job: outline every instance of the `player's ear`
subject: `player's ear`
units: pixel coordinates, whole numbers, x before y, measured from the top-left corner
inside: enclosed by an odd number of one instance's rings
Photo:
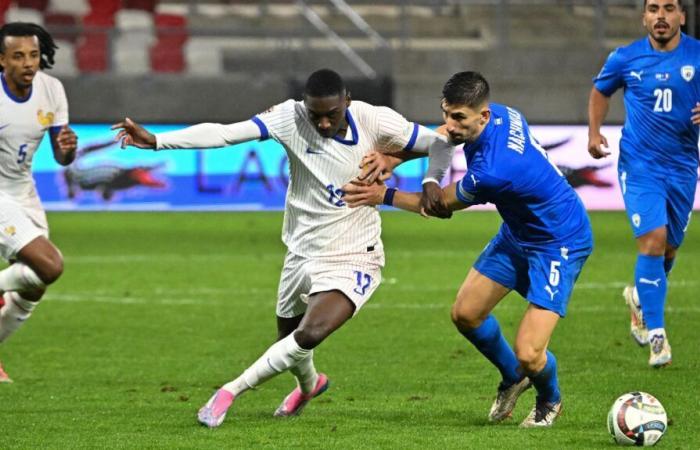
[[[480,114],[481,118],[480,122],[482,126],[483,125],[487,124],[490,119],[491,112],[488,106],[484,106],[481,111]]]
[[[349,107],[351,103],[351,94],[348,90],[345,97],[346,107]]]

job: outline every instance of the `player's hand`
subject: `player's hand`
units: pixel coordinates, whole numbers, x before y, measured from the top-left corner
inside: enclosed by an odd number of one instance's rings
[[[364,156],[360,164],[361,172],[357,179],[357,180],[365,182],[367,184],[371,184],[378,180],[383,182],[391,178],[393,170],[401,161],[397,158],[377,152],[373,151]]]
[[[696,125],[700,125],[700,102],[696,102],[695,107],[691,110],[693,114],[691,118],[693,124]]]
[[[113,130],[120,130],[114,140],[121,143],[121,148],[124,149],[128,145],[146,149],[156,149],[156,139],[154,135],[135,122],[128,117],[123,121],[115,124],[110,128]]]
[[[77,150],[78,138],[74,131],[67,125],[63,125],[60,130],[56,137],[55,141],[60,151],[65,154],[69,154],[73,153]]]
[[[594,135],[589,135],[588,150],[589,154],[595,159],[600,159],[608,156],[612,153],[603,149],[603,147],[608,148],[608,144],[607,140],[604,135],[599,134]]]
[[[452,212],[449,208],[444,200],[443,190],[441,188],[437,183],[431,182],[427,182],[423,184],[423,189],[420,201],[421,211],[421,215],[424,217],[432,216],[445,219],[452,217]]]
[[[375,183],[368,185],[361,181],[354,180],[340,188],[345,192],[341,198],[351,208],[362,206],[372,206],[382,204],[383,202],[387,187],[384,183]]]

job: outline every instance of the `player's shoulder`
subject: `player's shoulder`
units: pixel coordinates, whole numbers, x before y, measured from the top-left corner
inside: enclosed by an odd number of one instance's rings
[[[45,87],[51,90],[63,89],[63,85],[61,81],[57,78],[49,74],[42,70],[37,72],[33,81],[33,84],[37,84]]]
[[[682,37],[685,44],[685,45],[691,49],[696,52],[700,52],[700,40],[694,37],[690,36],[686,34],[683,34]]]
[[[649,50],[648,37],[643,37],[632,42],[624,46],[617,47],[610,53],[609,58],[613,58],[621,60],[626,60],[640,55],[648,52]]]
[[[402,117],[398,112],[387,106],[375,105],[362,101],[353,100],[351,103],[349,108],[352,115],[356,118],[360,119],[371,118]]]

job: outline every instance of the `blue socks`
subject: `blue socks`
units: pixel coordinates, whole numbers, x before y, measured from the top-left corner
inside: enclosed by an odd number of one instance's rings
[[[561,401],[561,396],[558,383],[557,370],[557,364],[555,356],[549,351],[546,352],[547,360],[545,366],[540,372],[534,375],[529,375],[537,392],[537,400],[552,403],[557,403]]]
[[[494,316],[489,315],[483,323],[475,329],[461,332],[489,361],[497,367],[503,378],[503,383],[507,386],[519,382],[522,377],[518,372],[519,363],[512,349],[501,333],[500,327]]]
[[[667,265],[663,256],[652,256],[639,254],[637,260],[635,271],[635,282],[645,323],[649,330],[660,328],[664,328],[664,307],[667,289],[666,269]],[[673,262],[671,258],[669,266],[672,266]]]

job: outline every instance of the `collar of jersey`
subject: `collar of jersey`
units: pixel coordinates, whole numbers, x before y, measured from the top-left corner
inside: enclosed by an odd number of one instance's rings
[[[17,103],[24,103],[28,101],[31,97],[33,92],[33,86],[31,87],[28,95],[24,98],[15,96],[10,90],[8,85],[7,85],[4,72],[0,75],[0,77],[2,80],[2,86],[5,93],[10,99]]]
[[[351,131],[351,140],[347,140],[339,138],[338,136],[334,136],[333,139],[338,142],[342,144],[349,145],[354,145],[358,144],[359,140],[359,135],[357,131],[356,125],[352,116],[349,109],[346,109],[345,117]]]

